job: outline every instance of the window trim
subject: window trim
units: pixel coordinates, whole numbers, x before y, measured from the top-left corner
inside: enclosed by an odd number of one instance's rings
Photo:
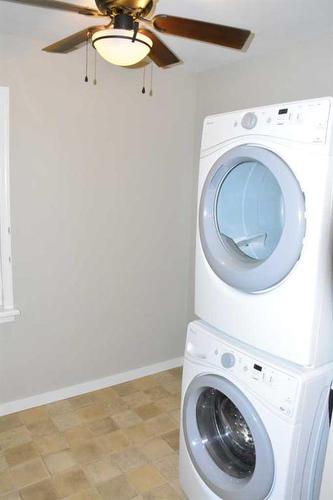
[[[0,309],[0,323],[14,320],[20,312],[14,307],[13,290],[12,265],[11,240],[10,209],[10,187],[9,164],[9,89],[5,87],[0,87],[0,244],[1,266],[0,293],[1,300]]]

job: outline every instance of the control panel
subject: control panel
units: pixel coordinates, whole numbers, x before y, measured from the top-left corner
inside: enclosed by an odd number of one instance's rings
[[[238,111],[209,117],[205,120],[202,143],[202,150],[221,143],[227,139],[231,139],[235,137],[250,134],[255,134],[287,139],[296,142],[315,144],[325,144],[326,140],[330,114],[331,102],[328,98],[317,99],[297,102],[284,105],[268,106],[242,112]]]
[[[208,363],[221,368],[221,375],[225,374],[226,378],[230,373],[230,379],[236,378],[242,383],[241,387],[246,387],[263,399],[276,410],[287,417],[292,417],[297,398],[298,388],[298,382],[297,377],[278,368],[274,365],[260,360],[254,357],[250,356],[245,352],[231,348],[224,344],[219,342],[209,343],[209,348],[204,342],[200,342],[200,336],[189,334],[186,346],[186,356],[190,359]]]
[[[237,364],[235,365],[239,371],[239,377],[252,387],[255,392],[259,392],[271,404],[282,413],[288,416],[292,416],[294,404],[296,401],[298,382],[296,378],[270,365],[264,363],[237,352]]]

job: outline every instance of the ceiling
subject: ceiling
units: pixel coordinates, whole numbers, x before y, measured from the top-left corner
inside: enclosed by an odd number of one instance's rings
[[[203,71],[230,62],[238,61],[258,55],[286,48],[333,33],[333,0],[180,0],[159,0],[155,13],[164,13],[187,17],[249,29],[255,33],[255,38],[246,53],[198,42],[170,36],[161,36],[183,61],[186,68],[193,71]],[[15,35],[29,39],[40,40],[41,48],[66,36],[93,24],[103,24],[103,18],[99,21],[83,16],[22,5],[12,4],[0,0],[0,33]],[[70,0],[75,4],[94,7],[94,0]]]

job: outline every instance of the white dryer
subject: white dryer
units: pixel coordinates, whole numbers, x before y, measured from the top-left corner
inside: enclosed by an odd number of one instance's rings
[[[182,416],[180,446],[180,479],[183,490],[190,500],[318,500],[329,429],[330,409],[330,386],[333,376],[333,363],[314,369],[302,368],[253,349],[247,349],[239,342],[226,337],[221,338],[220,332],[201,322],[189,324],[185,355],[182,391]]]
[[[195,313],[211,325],[248,344],[304,366],[316,366],[333,360],[332,291],[332,198],[333,176],[332,141],[332,97],[209,116],[204,121],[199,176],[196,256]]]

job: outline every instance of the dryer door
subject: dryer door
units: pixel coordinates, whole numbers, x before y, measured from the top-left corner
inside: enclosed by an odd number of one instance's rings
[[[270,491],[274,478],[274,460],[271,442],[264,426],[257,412],[243,393],[233,384],[225,378],[214,375],[202,375],[196,377],[189,386],[186,392],[183,405],[183,428],[186,444],[193,464],[201,478],[214,493],[225,500],[236,500],[265,499]]]
[[[286,277],[300,257],[305,230],[305,207],[304,196],[296,178],[288,166],[278,155],[262,147],[245,145],[234,148],[219,158],[210,171],[203,188],[199,211],[199,228],[202,247],[207,260],[214,272],[226,283],[238,289],[248,292],[258,292],[273,287]]]

